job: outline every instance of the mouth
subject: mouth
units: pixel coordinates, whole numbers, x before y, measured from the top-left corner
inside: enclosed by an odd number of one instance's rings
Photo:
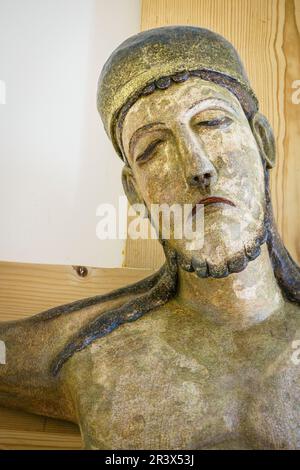
[[[204,207],[215,204],[219,203],[228,205],[234,207],[236,207],[236,205],[230,200],[226,198],[214,196],[209,196],[211,197],[207,197],[203,198],[195,204],[193,208],[191,213],[192,217],[196,214],[197,209],[197,205],[204,205]]]

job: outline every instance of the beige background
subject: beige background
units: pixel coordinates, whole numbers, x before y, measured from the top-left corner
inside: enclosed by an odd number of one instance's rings
[[[96,227],[101,218],[95,214],[100,203],[110,203],[117,208],[119,196],[123,194],[121,176],[122,163],[115,153],[102,125],[96,106],[96,88],[100,71],[109,54],[126,38],[138,32],[140,27],[140,0],[0,0],[0,80],[6,84],[6,104],[0,104],[0,213],[1,217],[0,248],[0,260],[30,263],[63,264],[83,264],[100,267],[122,267],[124,240],[99,240],[96,236]]]

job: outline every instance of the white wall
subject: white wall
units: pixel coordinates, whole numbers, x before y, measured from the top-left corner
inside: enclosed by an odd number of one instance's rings
[[[96,236],[96,208],[101,202],[117,204],[119,195],[123,194],[120,176],[122,166],[105,133],[96,109],[96,91],[97,81],[101,68],[108,56],[119,43],[139,30],[140,14],[140,0],[0,0],[0,79],[6,84],[6,104],[0,104],[0,260],[41,263],[77,264],[108,267],[121,266],[124,241],[99,241]]]

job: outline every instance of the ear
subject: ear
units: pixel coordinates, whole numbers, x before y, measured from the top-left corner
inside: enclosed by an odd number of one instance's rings
[[[142,204],[144,203],[138,192],[136,182],[131,168],[127,165],[126,164],[123,168],[122,173],[122,181],[124,190],[130,204],[131,205],[138,204]]]
[[[251,128],[261,153],[266,162],[267,168],[270,169],[274,167],[276,159],[276,154],[275,141],[272,129],[267,119],[261,113],[257,112],[252,119],[250,123]]]

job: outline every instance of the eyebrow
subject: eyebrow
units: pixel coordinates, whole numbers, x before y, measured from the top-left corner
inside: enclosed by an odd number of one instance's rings
[[[131,155],[133,151],[137,141],[141,134],[143,134],[144,131],[151,130],[152,128],[156,128],[159,126],[165,126],[165,123],[161,122],[153,122],[155,123],[150,123],[143,126],[137,129],[132,135],[129,142],[129,152]]]
[[[218,98],[213,97],[209,97],[198,101],[190,106],[187,111],[190,111],[196,107],[200,104],[202,104],[208,101],[215,101],[219,102],[221,106],[225,109],[228,108],[236,114],[238,112],[237,111],[234,106],[230,105],[232,104],[226,100],[225,100]],[[211,109],[219,109],[216,107],[212,107],[214,108],[210,108]],[[208,110],[209,108],[207,108],[202,110],[201,111]]]
[[[129,144],[129,154],[131,154],[132,155],[134,148],[140,136],[144,131],[151,130],[152,128],[156,128],[159,126],[165,126],[165,122],[153,122],[140,127],[133,133],[130,139]],[[200,104],[211,101],[216,101],[221,103],[226,110],[233,111],[236,115],[237,111],[229,102],[219,98],[212,97],[208,97],[198,101],[190,106],[187,111],[191,111],[192,109],[196,107]],[[215,109],[219,109],[216,106]],[[199,112],[206,110],[204,109]],[[211,108],[209,109],[213,109],[215,108]]]

